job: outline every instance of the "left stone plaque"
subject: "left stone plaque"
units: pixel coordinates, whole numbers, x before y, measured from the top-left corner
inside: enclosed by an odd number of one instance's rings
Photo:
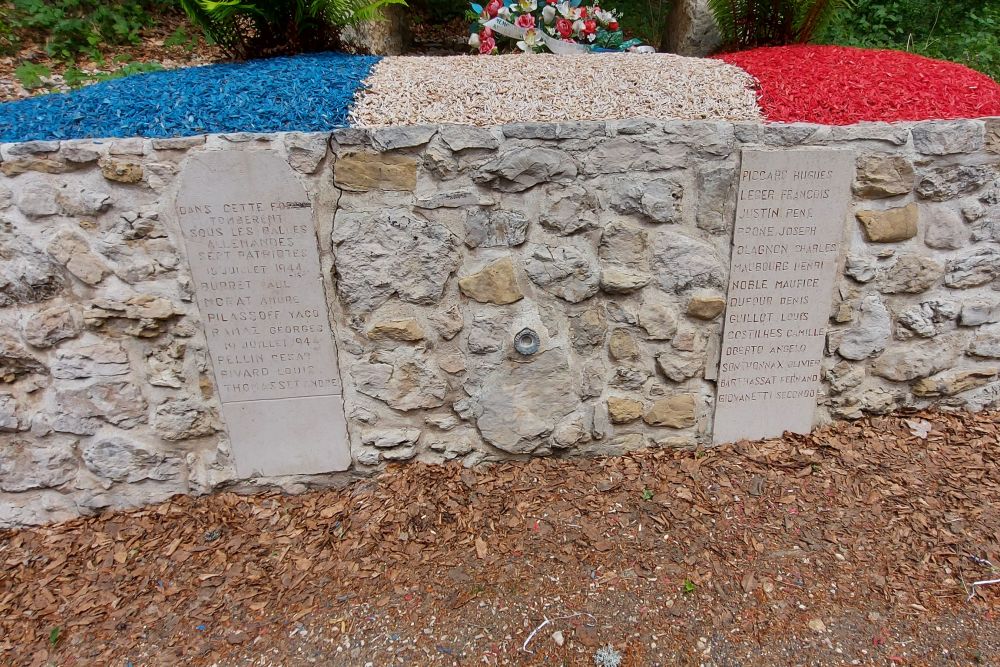
[[[210,151],[193,155],[184,166],[174,208],[184,241],[238,474],[243,477],[317,473],[348,469],[351,460],[335,346],[323,284],[312,205],[302,184],[283,158],[272,151]]]

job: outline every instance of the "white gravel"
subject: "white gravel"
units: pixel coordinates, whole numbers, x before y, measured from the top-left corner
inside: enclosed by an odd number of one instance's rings
[[[683,119],[761,120],[752,77],[741,69],[718,60],[682,57],[670,54],[626,54],[461,56],[443,57],[418,56],[385,58],[376,65],[359,95],[351,116],[353,124],[364,127],[445,123],[457,123],[485,127],[514,122],[542,122],[636,118]]]

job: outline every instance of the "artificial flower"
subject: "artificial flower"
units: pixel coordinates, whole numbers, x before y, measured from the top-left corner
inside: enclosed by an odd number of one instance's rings
[[[496,47],[494,37],[488,37],[481,40],[479,48],[479,52],[481,55],[492,54]]]
[[[587,20],[582,23],[584,24],[583,31],[586,34],[591,35],[596,33],[597,29],[597,22],[593,20]]]
[[[572,23],[568,20],[561,17],[556,23],[556,28],[560,35],[564,38],[569,38],[573,31]]]
[[[613,20],[608,22],[607,26],[609,31],[616,31],[619,29],[619,25],[617,21]]]
[[[537,9],[537,0],[518,0],[518,7],[522,13],[527,13],[532,12]]]
[[[515,25],[521,28],[529,29],[533,29],[535,26],[535,17],[531,14],[523,14],[518,16],[515,22]]]
[[[485,10],[489,17],[492,18],[497,16],[500,9],[504,7],[503,3],[499,0],[491,0],[487,5]]]
[[[582,34],[584,29],[584,22],[581,20],[577,20],[572,23],[572,30],[574,34]]]
[[[501,18],[509,21],[511,17],[510,9],[506,7],[502,7],[498,12],[498,16]]]
[[[473,49],[478,49],[480,45],[480,37],[478,33],[472,33],[469,38],[468,43]]]
[[[525,30],[524,39],[517,42],[517,47],[523,51],[527,52],[529,51],[533,51],[539,41],[537,31],[533,28]]]
[[[542,13],[542,17],[545,24],[551,24],[555,18],[556,12],[555,8],[550,5],[548,5],[543,8]]]

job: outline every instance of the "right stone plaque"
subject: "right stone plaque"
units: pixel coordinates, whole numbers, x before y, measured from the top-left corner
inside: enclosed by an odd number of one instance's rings
[[[743,150],[718,381],[713,437],[715,443],[780,436],[785,431],[807,433],[812,429],[820,387],[821,365],[854,173],[854,154],[849,151],[829,149]]]

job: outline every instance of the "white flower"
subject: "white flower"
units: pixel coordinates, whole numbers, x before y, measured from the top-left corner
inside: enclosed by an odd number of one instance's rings
[[[577,20],[573,22],[572,27],[574,33],[582,33],[584,28],[584,22],[581,20]]]
[[[502,18],[509,21],[511,17],[511,13],[508,7],[503,7],[498,10],[498,17]]]
[[[557,5],[557,9],[562,17],[567,19],[571,19],[575,17],[575,11],[568,2],[562,2]]]
[[[480,38],[478,33],[472,33],[469,38],[468,43],[472,48],[478,49],[480,45]]]
[[[529,13],[534,12],[537,8],[537,0],[519,0],[518,3],[520,10],[524,13]]]
[[[591,33],[587,35],[587,37],[588,41],[592,42],[596,39],[596,35],[595,33]]]
[[[547,24],[552,23],[555,17],[556,11],[551,5],[546,5],[542,11],[542,15],[543,21]]]

